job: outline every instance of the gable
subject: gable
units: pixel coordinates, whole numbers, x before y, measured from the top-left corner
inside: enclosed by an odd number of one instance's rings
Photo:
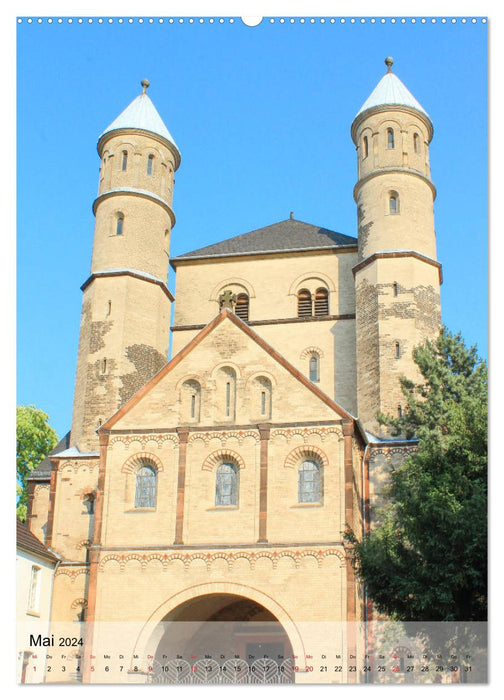
[[[144,430],[168,429],[183,425],[211,426],[216,425],[244,425],[267,421],[292,423],[310,421],[322,421],[353,417],[336,404],[231,312],[224,310],[184,348],[142,389],[119,410],[101,429]]]

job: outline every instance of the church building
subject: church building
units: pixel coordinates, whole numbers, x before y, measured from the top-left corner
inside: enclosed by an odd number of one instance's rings
[[[147,93],[149,82],[142,81],[142,93],[99,135],[97,148],[101,163],[98,194],[93,205],[96,220],[90,273],[84,284],[72,425],[69,433],[30,477],[28,521],[31,532],[60,558],[54,579],[51,622],[81,627],[84,640],[72,679],[77,682],[363,682],[362,668],[349,666],[346,660],[363,653],[372,605],[356,578],[342,537],[347,525],[359,535],[369,528],[389,466],[401,461],[416,442],[390,437],[377,422],[376,413],[401,414],[403,398],[398,377],[417,377],[411,350],[440,329],[441,264],[437,262],[433,207],[436,191],[430,176],[429,146],[434,130],[429,115],[392,70],[392,58],[385,59],[387,70],[354,118],[350,128],[357,158],[357,180],[353,190],[358,222],[356,238],[291,218],[170,258],[170,241],[174,224],[174,179],[182,154]],[[127,676],[113,677],[96,660],[112,641],[120,649]],[[345,662],[322,671],[317,650],[329,639]],[[177,273],[174,297],[167,286],[168,265]]]

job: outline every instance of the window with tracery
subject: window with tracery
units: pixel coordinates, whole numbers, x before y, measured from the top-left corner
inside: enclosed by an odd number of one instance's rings
[[[234,506],[238,505],[238,469],[234,464],[226,463],[221,465],[217,468],[216,477],[215,506]]]
[[[156,471],[152,466],[145,465],[139,469],[136,475],[135,504],[135,508],[155,508],[156,504]]]
[[[300,465],[298,473],[298,499],[299,503],[321,503],[323,499],[323,489],[322,468],[318,463],[313,460],[306,460]]]

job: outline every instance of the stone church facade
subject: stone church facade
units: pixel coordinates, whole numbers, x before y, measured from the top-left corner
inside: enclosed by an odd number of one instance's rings
[[[362,651],[372,606],[355,577],[342,537],[347,524],[360,534],[369,527],[389,466],[414,447],[415,442],[389,438],[375,420],[378,411],[394,414],[401,410],[400,374],[415,378],[412,348],[439,330],[441,268],[436,258],[433,206],[435,190],[430,178],[429,147],[433,129],[429,116],[392,71],[392,60],[386,59],[388,69],[353,121],[351,135],[357,151],[358,177],[354,190],[358,219],[357,239],[292,218],[170,259],[174,178],[181,159],[178,148],[147,94],[148,80],[141,93],[99,137],[100,181],[94,208],[96,223],[90,276],[84,284],[72,430],[31,476],[28,521],[31,531],[61,558],[54,580],[52,622],[83,625],[86,655],[74,679],[89,683],[109,680],[101,670],[93,673],[89,659],[105,648],[106,624],[118,637],[129,623],[135,633],[123,635],[130,682],[144,683],[156,678],[187,683],[194,658],[209,650],[205,624],[226,622],[231,645],[222,656],[275,659],[279,682],[360,682],[362,676],[347,667],[332,677],[306,672],[318,644],[330,634],[345,657]],[[169,262],[176,271],[175,313],[170,329],[172,296],[166,284]],[[170,330],[172,334],[172,358],[167,361]]]

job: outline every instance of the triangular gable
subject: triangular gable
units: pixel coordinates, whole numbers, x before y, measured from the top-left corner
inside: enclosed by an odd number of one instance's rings
[[[225,309],[206,326],[143,387],[135,394],[110,418],[99,428],[98,433],[110,430],[124,417],[171,372],[203,343],[224,321],[228,320],[265,352],[293,378],[301,384],[342,419],[354,421],[354,417],[346,411],[316,386],[303,374],[289,362],[261,337],[229,310]]]

